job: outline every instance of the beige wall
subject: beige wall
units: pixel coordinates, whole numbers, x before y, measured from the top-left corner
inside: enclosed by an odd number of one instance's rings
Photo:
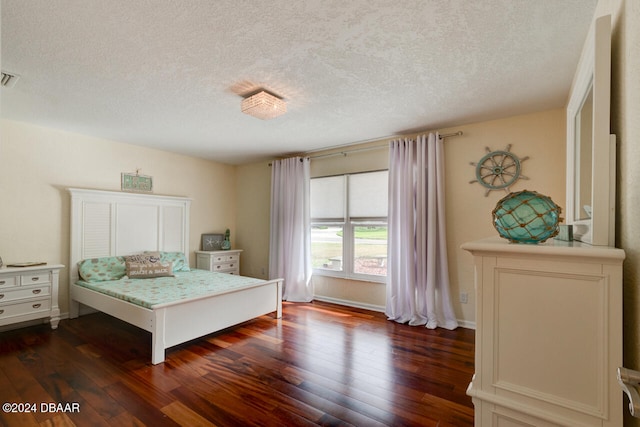
[[[243,249],[241,274],[266,278],[268,274],[270,168],[266,162],[236,167],[174,154],[11,121],[2,120],[0,162],[0,197],[6,201],[0,211],[0,254],[6,262],[36,260],[68,265],[69,243],[69,198],[65,188],[74,187],[119,190],[121,172],[132,172],[139,168],[142,174],[154,176],[154,193],[192,197],[190,248],[193,265],[193,251],[199,248],[200,235],[205,232],[218,232],[230,227],[233,247]],[[485,145],[494,150],[513,144],[512,151],[519,156],[531,156],[523,165],[523,174],[532,178],[515,185],[514,190],[528,188],[548,194],[560,205],[564,199],[564,112],[557,110],[446,129],[442,132],[463,130],[465,135],[446,140],[448,243],[451,278],[456,314],[463,323],[475,323],[472,259],[459,249],[460,244],[468,240],[495,235],[489,215],[502,193],[492,192],[487,198],[479,184],[468,184],[474,177],[474,169],[468,162],[479,160],[485,153]],[[314,278],[317,296],[382,310],[385,303],[385,285],[366,282],[325,278]],[[388,160],[386,148],[312,160],[313,176],[386,168]],[[61,285],[61,300],[63,314],[67,309],[68,278],[64,270]],[[457,297],[461,291],[469,293],[469,303],[460,305]],[[368,145],[386,145],[385,140]]]
[[[498,235],[492,224],[492,212],[498,201],[506,195],[506,191],[491,191],[486,197],[484,187],[477,183],[468,184],[475,178],[475,167],[469,163],[479,161],[486,153],[486,147],[493,151],[505,149],[511,143],[511,152],[520,158],[530,157],[522,162],[522,174],[530,179],[521,179],[511,187],[511,191],[532,190],[547,195],[564,210],[566,181],[565,174],[566,144],[565,113],[564,109],[555,110],[444,129],[443,133],[458,130],[464,131],[464,136],[448,139],[445,144],[447,204],[447,237],[452,297],[456,314],[463,322],[475,322],[475,298],[473,260],[470,254],[460,249],[462,242]],[[469,294],[468,304],[461,304],[457,301],[461,291]]]
[[[445,143],[446,171],[446,202],[449,264],[452,292],[457,317],[469,326],[475,324],[473,265],[471,256],[458,248],[464,242],[498,234],[491,224],[491,213],[497,201],[505,195],[504,191],[494,191],[485,197],[485,190],[477,183],[469,184],[475,177],[475,169],[469,162],[476,162],[486,154],[485,147],[495,150],[503,150],[511,143],[514,155],[531,158],[522,163],[522,173],[531,179],[520,181],[512,187],[513,192],[524,189],[534,190],[550,196],[559,206],[564,206],[565,196],[565,110],[560,109],[550,111],[443,129],[442,134],[462,130],[465,135],[448,139]],[[269,192],[270,169],[265,163],[238,167],[238,230],[242,236],[242,247],[256,260],[254,265],[243,264],[243,269],[255,269],[268,262],[268,219],[256,212],[268,214],[268,197],[261,197],[258,192]],[[360,306],[381,309],[385,304],[385,284],[322,277],[314,277],[315,294],[321,298],[336,300]],[[388,151],[384,149],[351,152],[346,156],[319,157],[311,161],[311,175],[315,176],[383,169],[388,168]],[[468,304],[460,304],[457,299],[460,292],[469,293]],[[386,141],[382,140],[349,149],[386,145]],[[245,230],[251,230],[252,239],[244,238]]]
[[[624,265],[624,365],[629,368],[640,370],[640,224],[638,220],[640,209],[640,193],[637,188],[640,180],[640,78],[640,2],[636,0],[600,0],[597,7],[596,16],[612,14],[612,55],[611,132],[616,134],[618,147],[616,241],[616,245],[626,251],[626,259]],[[625,396],[625,426],[640,426],[640,419],[632,418],[626,408],[627,399]]]
[[[40,261],[69,265],[69,241],[70,199],[66,189],[72,187],[112,190],[120,190],[120,172],[135,172],[138,167],[141,174],[153,176],[154,194],[185,196],[192,198],[190,233],[190,246],[191,266],[195,261],[193,251],[199,249],[201,233],[219,231],[231,228],[232,244],[236,225],[236,200],[235,167],[189,157],[11,121],[1,120],[0,169],[0,255],[5,262]],[[68,309],[68,268],[61,273],[60,298],[61,310],[64,316]]]
[[[174,154],[11,121],[2,120],[0,154],[0,197],[5,201],[0,212],[0,254],[6,262],[32,260],[68,264],[69,244],[69,198],[65,188],[76,187],[119,190],[120,172],[132,172],[140,167],[141,173],[154,176],[154,193],[187,196],[193,199],[191,214],[191,263],[203,232],[218,232],[230,227],[233,247],[243,249],[241,274],[264,278],[268,277],[270,167],[266,162],[236,167]],[[491,211],[503,193],[494,191],[486,197],[479,183],[468,184],[474,177],[474,168],[468,162],[477,161],[485,154],[485,146],[497,151],[512,143],[512,152],[520,157],[531,156],[523,164],[523,174],[531,179],[514,185],[513,190],[530,189],[549,195],[561,206],[564,201],[564,110],[545,112],[443,129],[444,133],[463,130],[464,136],[447,139],[446,144],[448,247],[452,292],[457,317],[466,325],[475,323],[472,257],[458,249],[463,242],[496,234],[491,223]],[[314,279],[317,296],[381,310],[385,304],[385,288],[383,284],[318,277]],[[386,148],[312,160],[313,176],[386,168],[388,160]],[[67,309],[68,278],[64,270],[61,285],[61,300],[63,314]],[[460,292],[469,293],[468,304],[460,304],[457,299]],[[379,141],[368,145],[381,145]]]
[[[269,238],[270,220],[271,168],[267,162],[238,166],[237,173],[237,187],[236,191],[237,197],[237,248],[243,249],[240,266],[242,275],[267,279],[269,271]]]

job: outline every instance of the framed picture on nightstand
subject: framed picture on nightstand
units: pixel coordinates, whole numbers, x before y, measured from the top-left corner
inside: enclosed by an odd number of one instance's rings
[[[202,234],[201,246],[201,250],[206,251],[216,251],[221,250],[221,246],[224,239],[224,234]]]

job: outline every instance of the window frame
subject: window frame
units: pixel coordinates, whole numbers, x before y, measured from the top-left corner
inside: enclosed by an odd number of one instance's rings
[[[355,272],[355,228],[361,226],[370,224],[376,226],[385,225],[388,232],[388,216],[364,217],[350,217],[349,196],[350,189],[349,182],[349,176],[360,174],[380,172],[386,172],[388,175],[388,169],[375,170],[322,176],[315,177],[310,179],[328,178],[339,176],[345,177],[344,182],[343,200],[344,212],[342,218],[310,218],[310,228],[320,225],[341,225],[343,230],[342,241],[342,270],[336,270],[325,268],[313,268],[313,275],[381,283],[386,283],[387,279],[387,275],[364,274]],[[384,243],[388,246],[388,238]]]

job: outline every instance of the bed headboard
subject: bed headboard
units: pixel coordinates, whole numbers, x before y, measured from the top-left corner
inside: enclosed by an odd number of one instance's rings
[[[87,258],[127,255],[147,250],[182,252],[189,258],[189,241],[190,199],[181,197],[70,188],[71,200],[70,255],[70,284],[75,282],[78,277],[77,262]]]

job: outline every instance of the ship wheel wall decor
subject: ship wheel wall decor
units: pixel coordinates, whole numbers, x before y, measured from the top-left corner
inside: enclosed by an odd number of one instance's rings
[[[479,162],[470,162],[471,165],[477,167],[475,172],[476,178],[469,183],[477,182],[486,188],[485,197],[493,190],[505,190],[506,194],[510,192],[510,187],[519,179],[527,179],[529,178],[521,174],[521,163],[530,157],[519,158],[510,152],[511,146],[510,144],[503,150],[491,151],[489,147],[485,148],[487,154],[481,158]]]

